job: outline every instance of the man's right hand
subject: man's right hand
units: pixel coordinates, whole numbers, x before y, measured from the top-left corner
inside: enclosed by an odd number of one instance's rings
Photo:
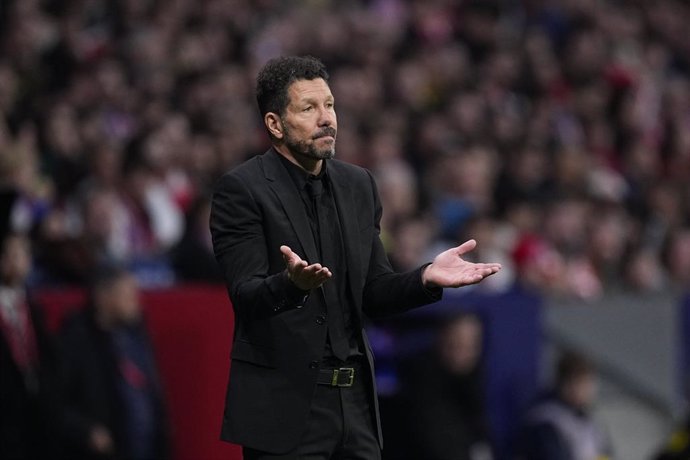
[[[330,270],[318,263],[310,265],[298,255],[292,251],[290,247],[283,245],[280,250],[284,258],[289,279],[300,289],[307,291],[319,287],[328,279],[332,276]]]

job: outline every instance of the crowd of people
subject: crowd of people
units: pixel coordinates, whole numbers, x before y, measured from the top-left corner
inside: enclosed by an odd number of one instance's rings
[[[479,240],[480,257],[504,262],[504,271],[488,286],[503,290],[517,279],[546,292],[589,299],[615,287],[652,291],[690,284],[690,49],[685,34],[690,8],[684,1],[634,2],[581,0],[541,1],[362,0],[356,1],[141,0],[96,1],[12,0],[0,4],[0,180],[20,195],[13,214],[15,225],[31,234],[37,265],[33,284],[79,283],[104,260],[128,264],[145,285],[164,285],[180,280],[219,280],[208,233],[209,189],[224,171],[268,147],[254,104],[253,75],[269,57],[282,54],[312,54],[328,64],[340,122],[337,157],[369,168],[375,173],[384,207],[384,240],[400,269],[426,260],[436,247],[471,235]]]

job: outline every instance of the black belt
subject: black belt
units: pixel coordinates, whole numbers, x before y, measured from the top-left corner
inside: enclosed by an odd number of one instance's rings
[[[353,385],[355,377],[355,368],[351,367],[339,367],[341,368],[329,369],[319,369],[317,380],[317,384],[335,387],[350,387]]]

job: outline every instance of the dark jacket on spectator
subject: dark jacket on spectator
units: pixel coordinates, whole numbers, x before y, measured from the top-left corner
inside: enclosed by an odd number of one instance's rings
[[[65,402],[63,436],[64,434],[66,457],[73,460],[84,459],[115,459],[122,460],[131,459],[125,409],[126,405],[118,384],[121,379],[121,368],[110,333],[99,326],[91,308],[86,308],[66,320],[60,335],[61,349],[63,356],[62,386]],[[164,400],[157,373],[146,377],[154,409],[156,430],[154,451],[150,458],[156,460],[169,458],[169,432]],[[89,448],[90,431],[97,424],[109,430],[115,449],[111,455],[95,455]],[[148,351],[152,352],[144,326],[139,324],[136,328],[136,333],[141,335],[148,347]]]
[[[593,420],[589,414],[571,406],[554,394],[548,394],[541,398],[527,413],[523,427],[520,434],[518,444],[518,460],[579,460],[583,458],[594,458],[603,460],[611,457],[612,450],[607,433]]]
[[[406,371],[402,374],[405,384],[405,399],[408,405],[408,422],[410,426],[412,449],[410,458],[424,458],[430,460],[470,460],[474,458],[491,458],[487,419],[484,401],[483,383],[480,366],[464,375],[454,375],[445,369],[435,354],[425,354],[409,361],[403,366]]]
[[[38,351],[38,369],[32,384],[28,382],[15,361],[8,339],[0,327],[0,459],[5,460],[43,458],[51,458],[57,454],[57,437],[54,436],[59,416],[59,403],[56,390],[57,369],[55,349],[45,329],[40,310],[29,302],[29,313]]]

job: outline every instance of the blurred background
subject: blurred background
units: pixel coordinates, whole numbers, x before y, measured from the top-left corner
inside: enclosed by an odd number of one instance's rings
[[[441,303],[368,327],[376,352],[387,459],[491,459],[536,458],[527,452],[539,404],[551,396],[604,435],[599,459],[690,458],[686,401],[690,363],[690,65],[690,2],[683,0],[634,1],[596,0],[300,0],[1,0],[0,7],[0,209],[3,219],[0,354],[3,458],[32,458],[39,443],[47,458],[130,458],[239,459],[239,450],[218,441],[232,330],[232,312],[213,256],[208,228],[210,192],[222,173],[270,146],[252,96],[256,72],[269,58],[284,54],[314,54],[328,66],[339,119],[337,158],[372,170],[384,205],[382,237],[396,270],[407,270],[431,259],[438,251],[472,237],[478,240],[477,260],[502,262],[504,270],[478,287],[447,293]],[[561,394],[563,381],[584,376],[593,388],[580,406]]]

